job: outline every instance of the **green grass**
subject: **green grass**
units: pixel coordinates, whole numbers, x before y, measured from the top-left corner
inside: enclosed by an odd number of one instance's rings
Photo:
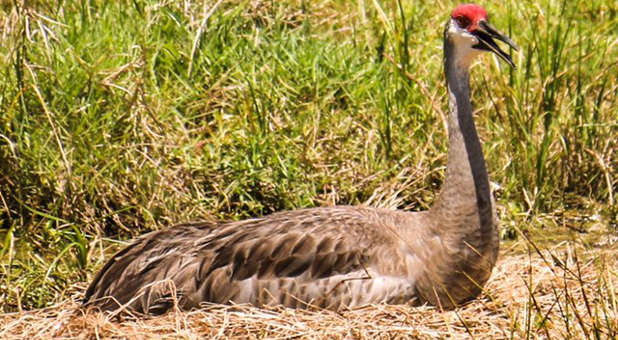
[[[447,148],[443,117],[447,107],[442,70],[441,33],[453,1],[428,4],[406,1],[239,1],[207,2],[119,1],[89,1],[2,3],[0,19],[0,249],[0,309],[5,312],[46,306],[67,297],[67,287],[87,280],[100,265],[112,239],[124,239],[177,222],[204,218],[239,219],[293,208],[366,202],[415,210],[429,207],[443,179]],[[500,6],[485,3],[494,25],[509,34],[520,46],[514,71],[488,54],[472,72],[473,103],[492,181],[501,185],[496,192],[504,238],[516,237],[516,228],[542,234],[545,229],[558,236],[574,228],[583,233],[594,227],[606,233],[616,233],[618,110],[616,99],[618,66],[616,3],[611,0],[543,1],[508,1]]]

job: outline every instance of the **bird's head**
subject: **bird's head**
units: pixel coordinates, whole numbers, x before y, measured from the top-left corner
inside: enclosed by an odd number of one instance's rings
[[[445,38],[453,45],[456,56],[464,66],[469,66],[472,61],[480,51],[492,51],[511,66],[515,67],[510,55],[498,46],[494,39],[500,40],[516,50],[518,49],[517,45],[507,36],[489,24],[487,13],[481,6],[474,4],[463,4],[454,9],[447,24],[445,32]]]

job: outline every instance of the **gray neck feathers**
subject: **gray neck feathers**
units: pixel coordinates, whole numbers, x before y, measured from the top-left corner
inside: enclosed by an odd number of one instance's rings
[[[482,150],[473,119],[470,99],[469,74],[467,65],[457,65],[454,57],[455,53],[455,48],[450,40],[445,37],[445,70],[449,96],[449,103],[450,111],[448,119],[449,140],[448,163],[445,182],[441,194],[432,211],[440,216],[443,224],[440,228],[459,233],[478,233],[480,228],[479,243],[475,247],[485,248],[491,242],[494,230],[492,207],[488,177]]]

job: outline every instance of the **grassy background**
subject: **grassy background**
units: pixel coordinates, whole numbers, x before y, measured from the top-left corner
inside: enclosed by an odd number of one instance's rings
[[[363,0],[349,1],[113,1],[95,0],[54,2],[0,2],[0,312],[42,307],[66,298],[67,287],[90,278],[117,241],[178,222],[205,218],[239,219],[285,209],[338,204],[366,204],[421,210],[430,206],[443,179],[447,145],[444,124],[447,107],[442,70],[441,38],[444,23],[456,2],[382,1]],[[616,208],[618,121],[617,93],[618,31],[615,0],[560,1],[541,0],[485,3],[494,25],[509,34],[522,48],[514,57],[518,67],[515,71],[488,54],[472,70],[473,102],[490,174],[495,184],[503,239],[517,238],[520,230],[555,241],[570,233],[616,233]]]

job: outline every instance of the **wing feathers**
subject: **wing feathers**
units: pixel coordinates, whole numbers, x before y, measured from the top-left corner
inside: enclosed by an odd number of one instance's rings
[[[376,249],[393,246],[384,241],[384,226],[360,213],[361,209],[348,208],[344,211],[333,208],[294,211],[284,214],[275,214],[265,218],[225,224],[218,226],[189,224],[150,234],[140,239],[114,256],[103,268],[88,289],[85,302],[111,295],[123,305],[140,293],[145,295],[130,306],[137,311],[154,313],[164,311],[172,306],[175,300],[182,309],[196,307],[203,302],[226,303],[281,304],[293,306],[315,302],[321,305],[347,305],[360,299],[349,295],[364,293],[349,291],[350,284],[343,285],[349,290],[340,291],[337,287],[347,280],[366,276],[366,268],[375,267],[377,262],[386,260],[375,258]],[[337,297],[330,300],[327,296],[336,287]],[[113,308],[114,306],[99,304],[102,308]],[[372,285],[357,285],[363,289]]]
[[[310,267],[312,258],[308,256],[304,255],[291,255],[274,264],[274,272],[276,276],[281,277],[293,277],[301,275],[303,273]]]

